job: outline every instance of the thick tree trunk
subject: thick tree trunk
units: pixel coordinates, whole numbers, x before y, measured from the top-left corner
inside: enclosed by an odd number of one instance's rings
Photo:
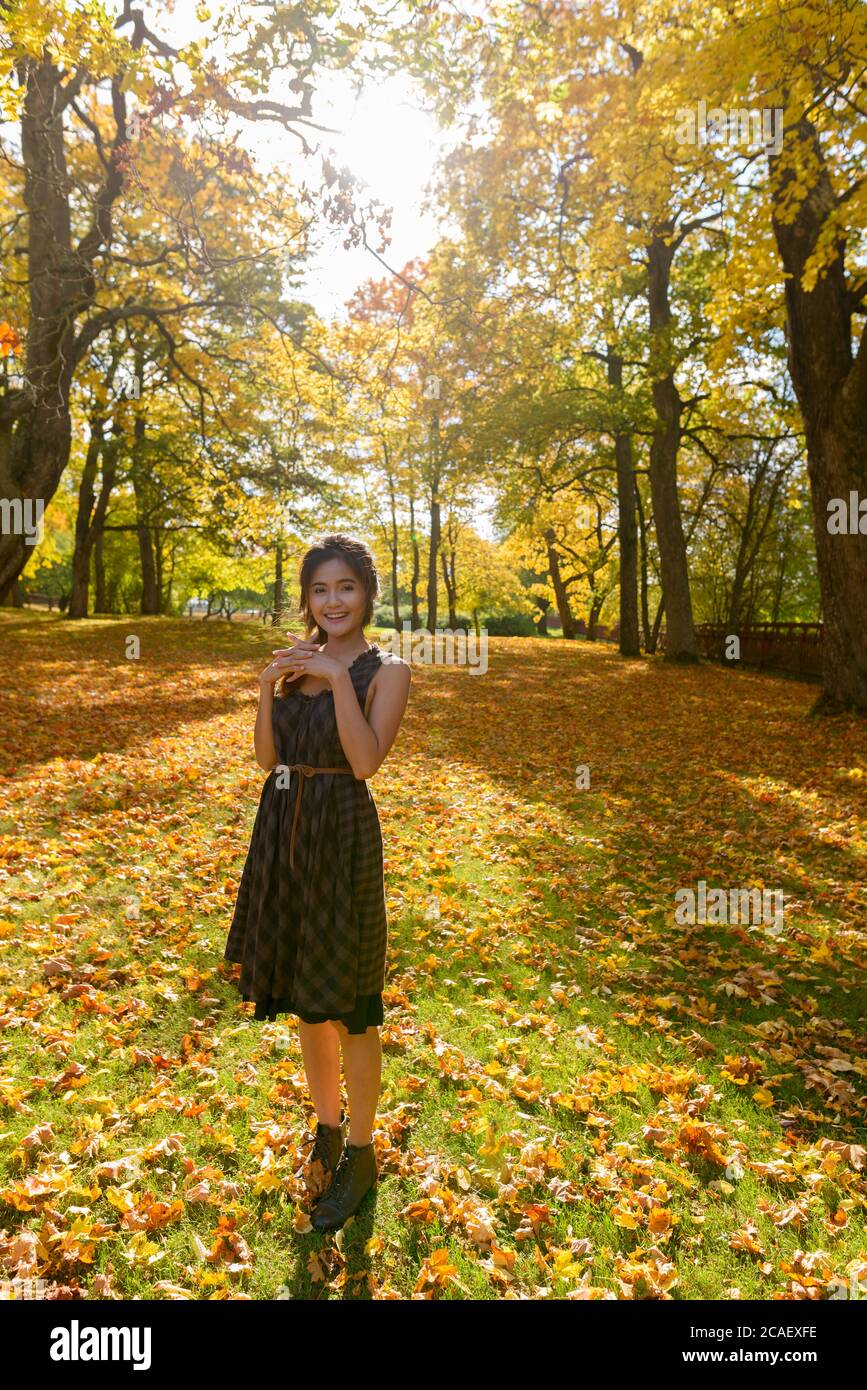
[[[863,500],[867,495],[867,326],[862,331],[858,353],[853,357],[852,318],[857,303],[847,288],[842,230],[829,248],[835,253],[808,290],[802,285],[805,267],[836,216],[838,201],[814,126],[805,117],[787,131],[782,153],[769,156],[773,202],[773,229],[786,274],[785,287],[789,369],[804,421],[818,570],[824,624],[823,691],[817,710],[867,709],[867,539],[857,531],[834,535],[828,529],[830,501],[841,500],[848,506],[851,492]],[[809,171],[809,193],[799,200],[793,200],[791,184],[805,166]]]
[[[697,659],[686,549],[677,484],[677,468],[683,405],[675,383],[671,338],[672,318],[669,301],[670,272],[675,246],[663,239],[671,230],[663,228],[653,238],[648,248],[648,297],[651,337],[652,398],[656,415],[650,452],[650,482],[667,618],[665,655],[668,659],[693,661]]]
[[[111,205],[123,188],[121,139],[109,149],[105,181],[99,193],[92,226],[76,248],[72,241],[70,199],[77,196],[75,180],[69,177],[64,146],[64,92],[60,68],[53,63],[30,57],[17,61],[17,77],[25,92],[21,124],[21,151],[24,170],[24,201],[27,212],[27,279],[29,305],[24,374],[26,386],[6,394],[0,408],[0,498],[41,500],[46,508],[55,493],[68,462],[71,444],[70,385],[79,355],[75,334],[76,320],[94,303],[95,289],[92,261],[108,235]],[[22,535],[0,534],[0,599],[7,592],[33,553]],[[122,111],[124,100],[116,78],[113,89],[116,110]]]
[[[23,163],[25,167],[24,200],[28,215],[28,274],[30,307],[25,364],[26,388],[15,391],[2,407],[13,427],[2,432],[5,443],[0,459],[0,497],[40,499],[47,508],[69,458],[71,439],[69,400],[74,330],[67,308],[81,277],[71,253],[71,228],[68,198],[71,186],[66,169],[62,115],[58,113],[59,72],[53,64],[30,61],[19,65],[19,74],[26,84],[21,130]],[[34,551],[21,535],[0,534],[0,595],[6,594]]]
[[[618,502],[618,537],[620,557],[619,600],[619,648],[622,655],[632,657],[640,655],[640,643],[638,613],[638,535],[635,504],[635,481],[632,454],[632,441],[630,432],[617,431],[614,436]],[[618,392],[622,390],[622,359],[608,347],[608,381]]]

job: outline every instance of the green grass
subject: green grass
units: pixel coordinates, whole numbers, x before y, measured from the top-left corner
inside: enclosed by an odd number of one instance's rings
[[[865,1258],[865,1177],[857,1151],[828,1151],[820,1142],[864,1145],[863,783],[839,772],[865,766],[865,731],[854,720],[831,722],[821,748],[808,727],[809,687],[705,666],[675,673],[660,663],[620,663],[610,648],[492,638],[488,676],[416,666],[405,726],[372,788],[384,829],[390,930],[382,1097],[376,1126],[381,1178],[375,1195],[336,1237],[305,1231],[301,1169],[305,1120],[313,1122],[294,1018],[257,1025],[221,957],[263,775],[251,756],[256,676],[276,639],[259,627],[129,618],[70,624],[53,615],[0,612],[9,681],[3,709],[8,754],[0,810],[2,889],[0,952],[0,1229],[34,1231],[40,1242],[36,1274],[92,1297],[342,1298],[565,1298],[587,1284],[596,1297],[626,1297],[624,1260],[645,1267],[635,1297],[772,1299],[790,1286],[799,1252],[827,1252],[812,1271],[819,1284]],[[794,902],[783,942],[718,926],[675,926],[672,891],[701,877],[713,883],[781,882]],[[120,1221],[125,1191],[140,1209],[179,1202],[179,1218],[140,1234]],[[679,1138],[687,1125],[707,1126],[725,1160],[739,1153],[744,1176],[726,1181],[725,1164],[692,1150]],[[724,1075],[726,1055],[756,1062],[757,1079],[741,1087]],[[576,791],[569,771],[579,761],[592,765],[591,790]],[[763,1253],[736,1251],[730,1240],[749,1225]],[[28,1197],[25,1182],[44,1169],[66,1174]],[[271,1129],[271,1186],[255,1190]],[[127,633],[142,636],[142,660],[124,660]],[[651,1207],[675,1217],[671,1230],[648,1226]],[[430,894],[439,896],[440,920],[424,916]],[[836,1233],[825,1223],[842,1208],[848,1220]],[[138,918],[124,915],[131,895],[140,899]]]

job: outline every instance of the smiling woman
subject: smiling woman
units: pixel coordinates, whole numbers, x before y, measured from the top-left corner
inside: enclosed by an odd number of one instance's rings
[[[278,651],[260,678],[260,701],[254,733],[256,759],[267,772],[223,956],[241,965],[239,987],[243,999],[255,1001],[255,1020],[275,1019],[278,1013],[296,1013],[308,1082],[318,1119],[315,1153],[325,1180],[334,1175],[334,1187],[316,1204],[311,1221],[316,1230],[336,1230],[357,1208],[377,1177],[372,1137],[381,1076],[380,1026],[388,930],[385,899],[382,837],[377,810],[366,781],[381,765],[397,734],[407,702],[411,674],[409,665],[366,643],[362,629],[370,620],[380,585],[371,553],[364,543],[339,534],[327,536],[305,554],[300,573],[301,610],[306,622],[306,638],[289,634],[293,646]],[[345,1146],[339,1082],[341,1045],[344,1053],[350,1116],[349,1139]],[[294,682],[318,677],[319,690],[303,690]]]

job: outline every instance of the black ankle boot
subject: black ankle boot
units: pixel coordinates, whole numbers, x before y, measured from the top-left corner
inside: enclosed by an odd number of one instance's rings
[[[332,1231],[341,1227],[359,1208],[366,1195],[376,1184],[378,1175],[373,1142],[363,1146],[354,1146],[346,1142],[339,1160],[332,1184],[315,1207],[311,1220],[313,1227],[319,1231]]]
[[[315,1194],[314,1200],[318,1201],[328,1188],[336,1170],[343,1149],[347,1124],[345,1111],[342,1107],[338,1125],[330,1126],[318,1121],[314,1141],[308,1161],[307,1172],[308,1185]]]

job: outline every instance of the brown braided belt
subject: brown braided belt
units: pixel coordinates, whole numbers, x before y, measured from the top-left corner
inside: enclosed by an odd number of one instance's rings
[[[304,779],[319,773],[354,775],[353,769],[345,767],[317,767],[301,764],[276,764],[274,772],[289,772],[290,776],[289,789],[291,788],[291,772],[302,774],[299,782],[290,835],[290,867],[295,868],[294,852],[295,848],[296,831],[301,805]]]

